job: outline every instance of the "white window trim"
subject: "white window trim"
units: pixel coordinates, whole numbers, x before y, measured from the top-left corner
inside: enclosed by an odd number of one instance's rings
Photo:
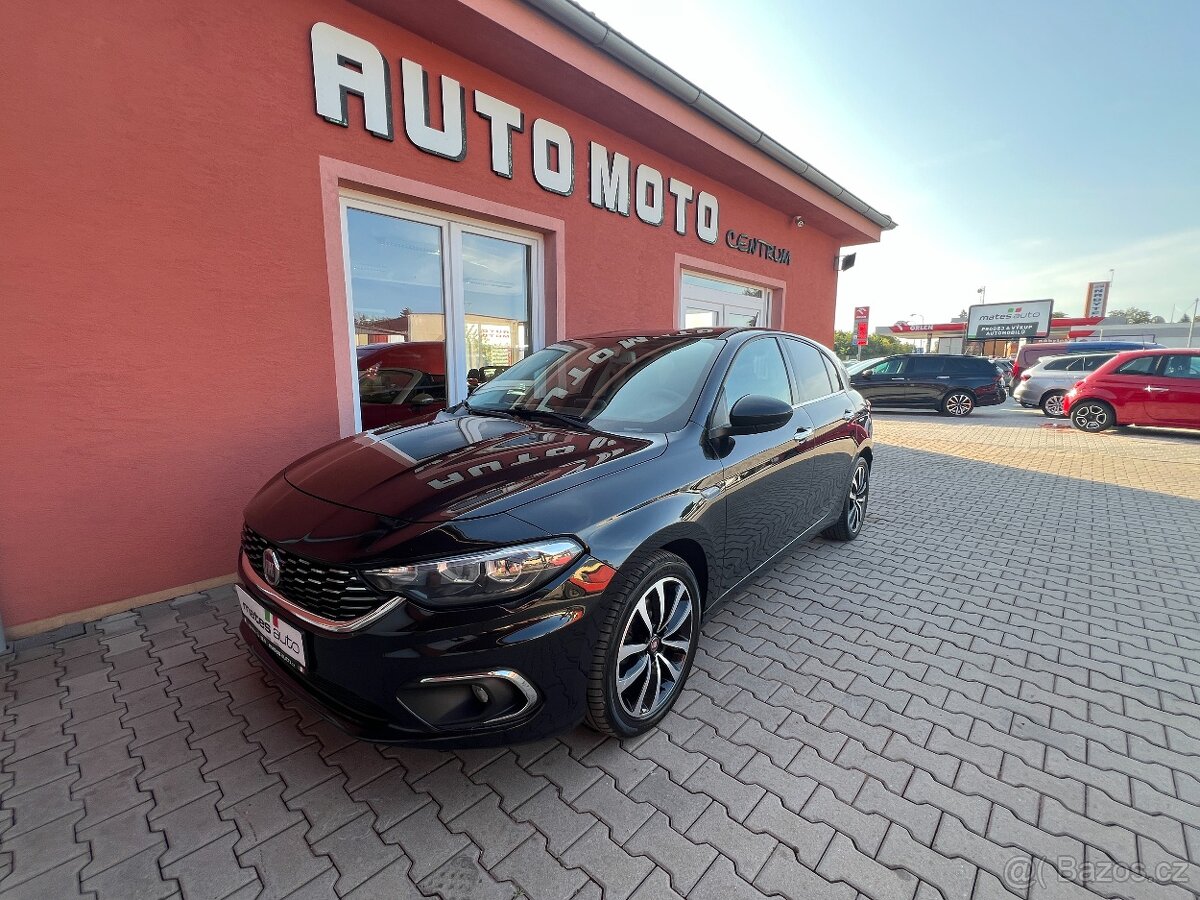
[[[462,234],[477,234],[523,244],[529,248],[530,308],[530,353],[544,348],[545,332],[545,252],[542,234],[528,230],[479,220],[454,213],[435,210],[358,191],[342,190],[339,194],[339,211],[345,284],[347,334],[351,351],[350,364],[356,366],[357,354],[347,213],[350,208],[401,218],[441,228],[446,354],[447,405],[451,406],[464,400],[467,368],[459,348],[465,347],[464,277],[461,254],[451,249],[460,246]],[[361,411],[357,370],[350,373],[355,433],[362,431]]]
[[[757,327],[771,327],[773,290],[763,285],[710,274],[706,272],[693,270],[685,267],[681,270],[678,327],[685,328],[688,300],[684,296],[685,292],[694,291],[701,292],[689,300],[698,308],[702,308],[717,312],[718,316],[717,328],[726,325],[722,320],[726,307],[752,308],[757,311],[761,303],[762,320]],[[701,279],[719,282],[742,288],[752,288],[763,292],[763,298],[755,298],[693,284],[688,284],[682,279],[689,275]]]

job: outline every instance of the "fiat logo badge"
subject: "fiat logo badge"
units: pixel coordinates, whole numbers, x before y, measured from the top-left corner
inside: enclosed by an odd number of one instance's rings
[[[268,548],[263,553],[262,558],[264,579],[272,586],[277,586],[281,578],[281,564],[277,552],[272,548]]]

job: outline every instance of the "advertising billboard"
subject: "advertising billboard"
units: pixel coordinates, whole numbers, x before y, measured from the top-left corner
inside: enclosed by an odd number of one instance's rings
[[[1044,299],[1019,303],[1006,303],[975,305],[970,307],[967,326],[967,340],[1012,339],[1049,336],[1054,300]]]
[[[1105,317],[1107,307],[1110,282],[1109,281],[1088,283],[1087,295],[1085,301],[1086,317]]]

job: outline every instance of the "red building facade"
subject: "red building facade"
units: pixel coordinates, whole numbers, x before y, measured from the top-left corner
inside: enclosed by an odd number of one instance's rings
[[[129,2],[85,5],[23,1],[9,9],[0,45],[20,78],[5,81],[9,109],[21,111],[0,139],[10,178],[2,201],[6,438],[0,445],[0,614],[11,637],[232,580],[242,507],[259,485],[292,459],[364,426],[366,406],[403,395],[416,416],[462,399],[468,383],[560,338],[604,331],[754,323],[832,341],[837,257],[842,247],[878,240],[891,221],[583,12],[560,0],[442,0],[438,2],[282,0],[252,4]],[[419,363],[359,368],[360,346],[420,344]]]

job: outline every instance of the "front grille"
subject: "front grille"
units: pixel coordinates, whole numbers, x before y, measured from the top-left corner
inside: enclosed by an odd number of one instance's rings
[[[263,553],[269,547],[273,547],[280,561],[280,583],[273,588],[287,600],[308,612],[335,621],[344,622],[368,615],[389,599],[373,590],[353,571],[308,560],[269,542],[250,528],[245,526],[242,537],[242,547],[253,570],[265,580],[263,565]]]

